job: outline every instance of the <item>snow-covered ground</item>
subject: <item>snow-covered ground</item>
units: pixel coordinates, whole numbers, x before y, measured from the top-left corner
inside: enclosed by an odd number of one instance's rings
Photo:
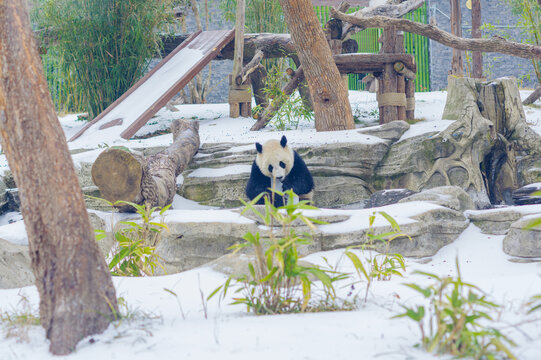
[[[208,301],[202,300],[226,280],[226,276],[204,267],[177,274],[150,278],[114,278],[118,296],[124,298],[132,313],[141,318],[111,325],[105,333],[83,340],[69,359],[249,359],[395,359],[431,359],[435,356],[413,347],[420,341],[420,334],[416,324],[408,319],[390,319],[402,310],[401,304],[410,305],[423,303],[421,296],[402,284],[414,282],[424,286],[433,282],[425,276],[413,274],[416,269],[444,276],[455,274],[455,257],[459,258],[463,279],[480,287],[490,296],[490,300],[503,305],[501,309],[492,313],[500,330],[511,337],[518,345],[513,351],[519,360],[541,360],[541,310],[527,316],[525,304],[532,295],[541,293],[541,268],[538,263],[515,263],[502,252],[503,236],[485,235],[472,223],[455,242],[443,248],[430,259],[406,259],[407,271],[404,278],[395,277],[390,281],[376,282],[372,285],[367,302],[359,301],[356,311],[272,316],[256,316],[247,314],[244,307],[228,305],[231,297],[220,302],[216,297]],[[239,142],[251,147],[256,140],[260,142],[286,134],[293,147],[300,144],[318,144],[348,140],[373,142],[379,139],[352,131],[317,133],[307,124],[301,123],[300,129],[284,132],[267,129],[262,132],[249,132],[253,119],[229,119],[227,104],[180,105],[175,113],[163,110],[140,131],[139,136],[168,126],[172,118],[180,117],[200,119],[201,142]],[[42,327],[35,326],[28,329],[24,341],[17,337],[0,337],[0,360],[29,359],[52,359]],[[171,144],[172,138],[169,134],[146,139],[125,141],[120,139],[82,137],[69,145],[71,149],[96,149],[74,155],[75,162],[93,160],[106,146],[119,145],[136,148]],[[416,93],[416,117],[424,119],[409,130],[410,135],[442,129],[447,125],[441,120],[446,92]],[[220,216],[226,221],[244,221],[235,213],[225,214],[177,196],[174,203],[175,210],[168,211],[167,218]],[[34,286],[17,289],[0,289],[0,313],[22,308],[21,299],[28,299],[30,308],[37,313],[39,299]],[[10,213],[0,217],[0,238],[24,245],[26,238],[19,213]],[[340,249],[311,255],[303,259],[321,265],[324,257],[332,264],[337,264],[342,271],[354,272]],[[353,108],[368,113],[376,109],[375,95],[364,92],[351,92],[350,98]],[[60,120],[68,138],[84,125],[73,116],[67,116]],[[526,107],[526,117],[532,126],[541,134],[541,108]],[[339,296],[350,299],[354,294],[364,297],[365,283],[356,284],[353,294],[347,281],[340,287]],[[405,220],[418,208],[402,206]],[[0,165],[5,169],[7,165],[2,155]],[[367,220],[356,219],[358,225]]]

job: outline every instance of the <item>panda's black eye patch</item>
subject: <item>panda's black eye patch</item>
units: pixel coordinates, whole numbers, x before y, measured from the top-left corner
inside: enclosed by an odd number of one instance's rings
[[[271,165],[270,165],[268,167],[269,172],[273,173],[272,172],[273,170],[273,166]]]
[[[283,162],[281,160],[279,164],[281,168],[285,169],[286,168],[286,164]]]

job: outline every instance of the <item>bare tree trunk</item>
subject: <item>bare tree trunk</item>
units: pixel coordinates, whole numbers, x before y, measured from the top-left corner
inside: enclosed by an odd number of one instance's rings
[[[353,129],[354,125],[351,108],[348,98],[348,92],[337,68],[334,62],[323,31],[317,18],[310,0],[280,0],[286,21],[296,48],[309,87],[315,114],[316,131],[327,131]]]
[[[102,197],[112,202],[122,200],[140,204],[148,203],[152,206],[163,207],[172,203],[176,190],[176,179],[189,163],[199,148],[200,142],[198,131],[199,126],[197,122],[181,119],[176,119],[171,126],[174,140],[173,144],[163,151],[147,158],[118,148],[110,148],[101,153],[92,166],[92,177],[93,181],[99,189]],[[130,205],[118,206],[123,211],[134,211]]]
[[[481,0],[472,0],[472,38],[482,38],[481,28]],[[473,71],[473,78],[483,78],[483,64],[482,53],[478,51],[474,51],[472,55]]]
[[[82,338],[105,330],[118,311],[115,290],[105,261],[96,243],[72,160],[49,94],[31,29],[25,1],[5,0],[0,3],[0,133],[2,140],[2,147],[19,188],[22,212],[28,236],[32,266],[40,299],[40,317],[53,354],[62,355],[71,353]]]
[[[368,18],[358,18],[347,14],[341,13],[332,8],[330,10],[332,16],[365,28],[385,28],[393,26],[397,29],[425,36],[446,46],[462,50],[489,52],[495,52],[510,55],[527,59],[541,59],[541,47],[533,45],[519,43],[506,40],[498,37],[494,37],[489,39],[469,39],[459,38],[430,24],[423,24],[403,19],[396,19],[387,17],[379,16]]]
[[[460,0],[450,0],[451,16],[451,33],[456,36],[460,38],[462,37],[462,20],[461,15]],[[450,74],[458,76],[463,76],[463,64],[462,51],[458,49],[453,48],[452,54],[452,61]]]

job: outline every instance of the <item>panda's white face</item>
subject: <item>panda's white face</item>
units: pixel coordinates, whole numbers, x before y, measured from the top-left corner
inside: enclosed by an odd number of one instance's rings
[[[287,140],[284,135],[280,141],[274,140],[269,140],[262,145],[256,142],[256,148],[258,152],[256,159],[256,163],[263,174],[268,177],[276,179],[280,181],[286,177],[292,169],[294,161],[294,153],[292,149],[287,146]]]

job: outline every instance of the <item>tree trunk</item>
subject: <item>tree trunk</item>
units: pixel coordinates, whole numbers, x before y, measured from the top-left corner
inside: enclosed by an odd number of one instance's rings
[[[472,0],[472,38],[482,38],[481,28],[481,0]],[[478,51],[474,51],[472,55],[473,75],[474,78],[483,78],[483,66],[482,53]]]
[[[315,114],[316,131],[327,131],[353,129],[354,125],[351,108],[348,98],[348,92],[333,59],[324,34],[310,0],[280,0],[286,21],[296,48],[309,87]]]
[[[451,16],[451,33],[457,37],[462,38],[462,20],[461,15],[460,0],[450,0]],[[450,74],[458,76],[463,76],[463,66],[462,51],[458,49],[453,48],[452,55],[452,61]]]
[[[102,197],[114,203],[119,200],[127,201],[139,204],[149,203],[153,207],[163,207],[172,203],[176,190],[176,179],[189,163],[199,148],[200,142],[198,131],[199,126],[197,122],[177,118],[172,124],[173,144],[163,151],[147,158],[131,152],[116,148],[107,149],[99,155],[92,167],[92,177],[93,181],[99,189]],[[122,211],[134,211],[134,208],[128,205],[122,205],[117,207]]]
[[[446,46],[462,50],[486,52],[495,52],[510,55],[527,59],[541,59],[541,47],[539,46],[524,44],[506,40],[499,37],[495,37],[488,39],[469,39],[459,38],[430,24],[423,24],[404,19],[397,19],[380,16],[376,16],[369,18],[358,18],[347,14],[341,13],[331,7],[330,12],[332,16],[365,28],[385,28],[393,26],[397,29],[425,36]]]
[[[105,261],[99,249],[90,223],[82,194],[65,138],[54,110],[31,29],[25,1],[6,0],[0,3],[0,115],[2,146],[19,189],[22,211],[28,236],[32,266],[40,299],[40,319],[50,343],[50,351],[57,355],[70,354],[82,338],[104,331],[118,312],[115,290]]]

